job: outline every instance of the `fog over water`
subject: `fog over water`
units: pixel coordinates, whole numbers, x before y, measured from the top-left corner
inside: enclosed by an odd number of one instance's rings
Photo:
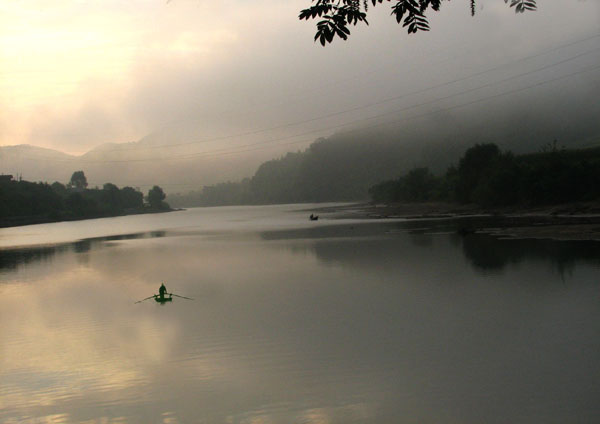
[[[69,243],[25,247],[27,235],[37,232],[35,225],[22,232],[1,230],[0,268],[3,330],[0,336],[0,422],[185,422],[236,423],[525,422],[530,423],[593,422],[600,413],[598,406],[600,308],[598,304],[599,244],[592,242],[563,242],[532,240],[498,240],[482,234],[458,236],[453,221],[333,221],[323,214],[318,222],[309,222],[303,206],[205,208],[167,214],[103,219],[95,222],[95,239],[76,240],[91,235],[73,223],[53,224],[72,236]],[[174,293],[194,298],[160,305],[152,299],[137,304],[133,303],[156,292],[161,281]],[[22,247],[9,247],[11,240]]]

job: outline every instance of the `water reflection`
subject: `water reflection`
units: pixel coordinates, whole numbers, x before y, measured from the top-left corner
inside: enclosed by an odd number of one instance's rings
[[[85,239],[63,244],[43,246],[36,246],[23,248],[13,249],[8,248],[0,249],[0,272],[5,271],[16,270],[21,266],[26,266],[39,261],[47,262],[50,266],[56,255],[67,255],[73,253],[85,253],[94,249],[98,249],[111,246],[110,241],[135,240],[133,239],[165,237],[166,231],[153,231],[146,233],[141,233],[117,235]]]
[[[36,248],[9,250],[11,249],[0,250],[0,270],[15,270],[20,265],[25,265],[39,261],[51,261],[55,255],[69,250],[69,246],[46,246]]]
[[[290,230],[211,234],[192,228],[96,239],[23,253],[1,271],[13,284],[0,285],[2,330],[0,334],[0,422],[56,422],[365,423],[412,422],[590,422],[600,413],[598,406],[600,308],[597,301],[598,249],[588,244],[541,244],[476,235],[461,237],[446,223],[383,223],[328,226],[319,221],[318,226]],[[162,280],[171,291],[191,296],[195,301],[175,300],[169,305],[133,302],[156,292]],[[568,284],[562,284],[553,263],[573,264]],[[486,254],[503,260],[488,263]]]
[[[491,235],[481,234],[470,234],[461,238],[463,252],[476,269],[484,271],[495,271],[504,269],[507,265],[514,265],[526,261],[545,261],[551,263],[561,276],[572,273],[577,263],[583,263],[600,264],[600,243],[593,241],[563,241],[528,239],[505,239],[499,240]]]
[[[415,247],[432,247],[434,234],[446,234],[455,245],[462,245],[464,253],[478,270],[500,270],[509,264],[513,264],[529,259],[548,260],[556,264],[558,270],[572,268],[574,260],[594,260],[599,257],[600,243],[592,242],[560,242],[548,240],[500,240],[491,236],[476,234],[460,237],[456,233],[460,228],[477,228],[492,225],[503,225],[497,218],[481,217],[479,218],[466,218],[452,221],[444,220],[421,221],[417,220],[395,223],[372,222],[343,225],[334,225],[261,232],[260,237],[264,240],[320,239],[341,238],[379,238],[383,235],[396,235],[409,238]],[[143,238],[159,238],[167,236],[169,232],[162,230],[156,230],[147,232],[90,238],[52,246],[36,246],[28,248],[0,250],[0,270],[14,270],[21,264],[25,265],[38,261],[52,261],[55,254],[65,254],[70,252],[85,253],[91,250],[109,246],[111,241],[133,240]],[[170,232],[178,236],[205,236],[211,234],[205,231],[179,231]]]
[[[262,240],[290,240],[299,239],[314,240],[327,239],[331,240],[356,239],[330,250],[327,243],[316,243],[309,248],[314,251],[318,258],[327,263],[338,262],[346,266],[355,267],[363,263],[367,266],[386,265],[385,258],[395,254],[396,260],[386,264],[399,264],[403,262],[431,263],[434,267],[440,259],[446,266],[451,265],[445,260],[440,258],[454,257],[453,247],[460,250],[476,271],[486,273],[503,271],[507,266],[534,261],[547,262],[561,277],[571,274],[578,263],[600,264],[600,242],[592,241],[565,241],[537,239],[518,239],[500,238],[487,234],[471,233],[460,235],[459,230],[466,227],[478,228],[498,222],[488,217],[455,220],[413,221],[394,223],[370,223],[265,232],[261,233]]]

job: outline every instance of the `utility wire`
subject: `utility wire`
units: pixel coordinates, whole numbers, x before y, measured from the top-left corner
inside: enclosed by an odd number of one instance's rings
[[[533,70],[520,75],[516,75],[494,83],[489,83],[483,86],[430,101],[396,110],[324,128],[316,129],[278,138],[234,147],[167,157],[139,159],[113,160],[82,161],[84,163],[127,163],[176,160],[182,160],[203,157],[211,157],[242,153],[270,148],[275,146],[264,146],[267,144],[313,134],[329,130],[338,129],[361,122],[369,121],[439,101],[462,95],[468,92],[483,88],[525,75],[549,68],[554,65],[548,65],[537,70]],[[599,69],[600,65],[596,65],[574,72],[530,85],[518,88],[467,102],[459,105],[455,105],[434,111],[427,112],[355,129],[348,132],[355,132],[433,115],[443,112],[465,107],[485,101],[505,96],[534,88],[577,75]],[[311,139],[284,143],[280,143],[276,147],[311,142]],[[53,159],[57,161],[66,162],[60,159]]]
[[[92,160],[70,159],[46,158],[49,160],[70,162],[78,160],[79,163],[129,163],[187,159],[205,156],[219,156],[234,153],[246,152],[247,150],[237,150],[243,148],[258,146],[318,133],[380,118],[420,107],[463,95],[474,91],[545,70],[600,50],[597,48],[548,65],[543,66],[530,71],[509,77],[456,93],[450,95],[397,109],[365,118],[357,119],[337,125],[306,131],[299,133],[259,142],[201,152],[164,157],[158,157],[139,159]],[[466,106],[490,99],[495,98],[528,89],[593,70],[600,66],[596,66],[531,85],[469,102],[462,105],[453,106],[439,111],[429,112],[393,121],[394,122],[421,117],[444,111]],[[308,141],[303,140],[289,144],[297,144]],[[372,126],[358,129],[371,128]],[[385,125],[386,123],[376,125]]]
[[[303,120],[290,122],[270,127],[203,139],[186,142],[157,145],[155,146],[129,146],[121,148],[109,149],[102,151],[104,152],[117,151],[158,149],[170,147],[178,147],[204,143],[240,137],[245,137],[271,131],[309,123],[377,106],[381,105],[426,92],[446,86],[454,84],[504,68],[525,61],[542,56],[560,49],[574,45],[600,36],[600,34],[596,34],[591,36],[559,46],[500,65],[485,69],[463,77],[399,95],[386,98],[382,100],[311,118]],[[538,69],[541,70],[587,55],[600,50],[597,48],[576,55],[561,61],[546,66]]]
[[[327,114],[318,116],[304,120],[290,122],[266,128],[232,134],[185,142],[148,146],[130,145],[117,148],[102,150],[103,153],[115,151],[124,152],[131,150],[139,151],[155,149],[162,149],[170,147],[179,147],[205,143],[209,142],[254,135],[275,130],[282,129],[318,121],[337,116],[381,105],[419,94],[425,93],[429,91],[461,82],[522,62],[546,55],[555,51],[581,43],[595,38],[600,37],[600,34],[596,34],[557,46],[551,48],[535,54],[519,58],[513,61],[489,68],[449,81],[437,84],[417,90],[399,95],[386,98],[382,100]],[[594,52],[600,49],[593,49],[566,59],[529,72],[534,72],[569,61]],[[528,74],[526,73],[495,82],[497,83]],[[172,122],[181,122],[186,120],[177,120]],[[470,91],[485,87],[485,86],[472,89]],[[171,124],[166,123],[163,128]]]
[[[444,112],[469,106],[495,98],[501,97],[534,88],[593,70],[600,69],[600,65],[589,68],[524,87],[471,101],[466,103],[407,117],[381,123],[361,127],[347,132],[357,132],[369,129],[411,120],[437,114]],[[222,156],[224,155],[241,153],[258,150],[262,150],[262,148],[254,148],[256,149],[238,150],[234,150],[223,152],[216,152],[212,151],[193,154],[178,157],[177,159],[186,159],[200,157]],[[278,139],[281,140],[304,135],[311,133],[322,131],[322,129],[318,130],[314,130]],[[257,146],[272,142],[273,141],[263,141],[238,147],[250,147]],[[378,115],[349,123],[352,124],[361,121],[366,121],[378,118],[391,113]],[[306,143],[306,139],[301,141],[279,144],[276,147],[295,144]],[[327,129],[333,129],[342,128],[349,125],[347,122]],[[266,146],[269,148],[274,146]]]
[[[153,149],[165,147],[175,147],[203,143],[231,138],[253,135],[260,133],[302,124],[308,123],[351,112],[387,103],[407,97],[419,94],[449,85],[464,81],[468,79],[489,73],[500,69],[509,66],[545,55],[563,48],[572,46],[595,38],[600,37],[600,34],[595,34],[590,36],[557,46],[553,47],[542,52],[520,58],[510,62],[483,70],[454,80],[438,84],[411,92],[392,97],[376,102],[324,115],[320,115],[316,117],[301,121],[295,121],[267,128],[234,134],[187,142],[167,144],[156,146],[143,146],[142,149]],[[182,122],[189,119],[172,120],[161,127],[164,128],[177,122]],[[131,150],[139,148],[132,146],[128,149],[114,149],[115,151],[120,150]],[[358,78],[361,75],[354,77],[346,79],[351,80]],[[367,75],[376,72],[370,70]],[[319,89],[318,87],[309,91],[315,91]]]
[[[372,128],[388,125],[419,118],[473,105],[479,103],[523,91],[528,90],[567,78],[595,70],[600,69],[600,64],[565,75],[524,87],[500,93],[482,98],[458,105],[451,106],[443,109],[402,118],[355,129],[347,132],[354,132],[363,131]],[[271,148],[274,146],[259,146],[265,142],[245,145],[246,150],[235,150],[212,154],[212,156],[220,156],[260,150],[267,148]],[[310,140],[303,140],[286,143],[278,144],[277,147],[309,142]],[[167,186],[198,186],[195,184],[161,184]],[[128,183],[128,185],[149,186],[154,184],[134,184]],[[210,152],[204,152],[203,156],[211,156]],[[374,119],[375,117],[365,118],[365,120]],[[336,127],[342,127],[348,124],[343,124]],[[195,155],[192,157],[197,157],[200,155]],[[300,134],[295,135],[300,137]]]

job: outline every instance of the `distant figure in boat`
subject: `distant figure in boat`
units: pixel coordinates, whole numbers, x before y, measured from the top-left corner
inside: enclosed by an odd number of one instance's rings
[[[165,287],[164,283],[161,283],[161,285],[159,289],[159,295],[161,299],[164,299],[164,296],[167,291],[166,287]]]
[[[318,220],[319,217],[316,215],[311,214],[309,218],[310,218],[311,221],[315,221]]]

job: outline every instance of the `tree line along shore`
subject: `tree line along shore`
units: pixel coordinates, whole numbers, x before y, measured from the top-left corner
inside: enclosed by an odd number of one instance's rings
[[[477,144],[457,156],[456,162],[444,168],[437,165],[433,171],[427,167],[417,167],[405,172],[411,168],[399,162],[398,155],[373,153],[378,148],[375,142],[370,153],[361,146],[351,144],[344,149],[340,144],[318,141],[304,152],[290,153],[280,158],[263,163],[252,177],[238,182],[228,182],[204,187],[186,194],[169,194],[168,200],[172,205],[184,207],[253,204],[340,202],[369,202],[379,204],[406,204],[430,202],[442,202],[460,207],[467,205],[488,209],[512,207],[525,208],[600,200],[600,148],[566,150],[553,143],[546,144],[539,153],[518,154],[502,150],[495,144]]]
[[[12,175],[0,175],[0,227],[4,227],[73,220],[77,220],[135,214],[163,212],[172,210],[164,200],[166,196],[162,189],[158,185],[151,188],[146,197],[137,189],[130,187],[119,188],[115,184],[107,183],[101,188],[87,188],[88,184],[83,171],[75,171],[67,184],[56,182],[51,184],[40,182],[32,182],[21,180],[15,180]]]
[[[382,164],[374,163],[369,166],[358,160],[362,151],[317,141],[305,152],[291,153],[281,158],[263,163],[252,177],[239,182],[230,182],[205,187],[201,190],[184,195],[169,196],[169,202],[179,207],[235,205],[245,204],[308,203],[330,201],[364,201],[368,198],[372,204],[401,205],[405,208],[415,204],[443,203],[445,210],[472,210],[503,213],[508,207],[515,213],[533,208],[556,206],[568,209],[570,204],[585,202],[596,204],[600,199],[600,147],[568,150],[548,143],[541,152],[517,155],[509,151],[503,151],[495,144],[477,144],[466,150],[461,157],[443,173],[435,173],[426,167],[418,167],[390,180],[390,163],[382,168],[386,172],[378,172]],[[67,185],[56,182],[52,184],[17,181],[6,175],[0,177],[0,225],[4,226],[166,211],[172,210],[165,201],[165,194],[160,187],[154,186],[145,197],[140,191],[131,187],[120,188],[108,182],[101,188],[88,189],[84,171],[76,171]],[[341,161],[345,168],[332,166],[348,157],[351,161]],[[598,213],[590,210],[578,213]]]
[[[558,149],[555,143],[548,146],[547,151],[529,154],[515,155],[509,151],[503,152],[494,144],[478,144],[468,149],[455,166],[450,166],[444,174],[436,176],[425,167],[415,168],[396,179],[384,181],[371,187],[369,191],[372,202],[377,203],[420,202],[439,201],[478,205],[485,208],[498,208],[516,206],[525,208],[600,200],[600,148],[572,150]]]

